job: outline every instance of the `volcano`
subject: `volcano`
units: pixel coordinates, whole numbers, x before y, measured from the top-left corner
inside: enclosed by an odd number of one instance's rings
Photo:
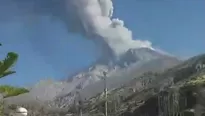
[[[63,81],[43,80],[34,86],[29,93],[9,98],[7,98],[7,101],[13,103],[26,103],[30,102],[41,103],[48,102],[54,106],[61,107],[71,104],[78,95],[79,97],[79,93],[84,100],[94,96],[97,94],[102,92],[104,87],[103,81],[104,77],[103,72],[107,72],[107,83],[108,89],[116,88],[121,86],[125,83],[138,76],[146,72],[150,71],[157,72],[161,72],[178,64],[181,62],[178,58],[171,56],[153,49],[147,48],[138,48],[136,49],[130,49],[121,56],[116,60],[104,61],[106,60],[99,60],[97,61],[89,67],[80,72],[73,76],[68,78]]]

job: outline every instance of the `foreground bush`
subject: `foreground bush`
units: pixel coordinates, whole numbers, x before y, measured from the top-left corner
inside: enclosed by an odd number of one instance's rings
[[[6,95],[4,97],[16,96],[21,94],[29,92],[27,89],[23,88],[14,87],[7,85],[1,85],[0,88],[0,93],[4,93]]]

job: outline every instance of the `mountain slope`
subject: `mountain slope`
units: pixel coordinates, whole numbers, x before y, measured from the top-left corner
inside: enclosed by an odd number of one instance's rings
[[[179,90],[176,88],[180,88],[190,83],[197,87],[198,86],[197,83],[205,85],[204,84],[205,80],[204,82],[205,67],[203,67],[199,70],[195,67],[200,63],[205,64],[205,54],[204,54],[192,58],[180,64],[161,73],[155,74],[157,73],[149,73],[149,76],[148,74],[140,76],[144,78],[151,77],[152,81],[144,88],[139,89],[139,88],[142,83],[140,83],[140,79],[136,78],[132,80],[123,87],[108,91],[108,93],[109,109],[114,108],[113,104],[118,105],[117,110],[113,111],[114,113],[118,112],[116,113],[125,112],[122,110],[126,110],[128,106],[129,106],[136,111],[138,111],[141,109],[137,109],[143,107],[143,111],[148,111],[154,109],[156,105],[156,103],[148,103],[154,106],[146,107],[142,106],[147,104],[151,98],[155,98],[157,94],[161,93],[159,92],[170,90],[168,91]],[[94,111],[98,113],[101,112],[99,108],[100,104],[102,106],[101,102],[102,103],[104,103],[103,94],[100,94],[89,100],[87,100],[89,101],[83,105],[85,105],[87,109],[84,109],[89,112]],[[137,90],[135,91],[130,91],[130,88],[135,89]],[[198,81],[197,78],[201,79],[201,81]],[[145,113],[147,112],[142,112],[140,111],[140,113]],[[205,95],[204,92],[203,90],[203,95]],[[150,114],[152,115],[150,116],[154,115],[156,114]],[[136,114],[139,115],[139,112]],[[186,88],[188,87],[190,86],[186,86]]]
[[[168,68],[172,67],[180,63],[181,61],[174,57],[166,55],[157,51],[147,48],[139,48],[137,49],[130,49],[123,55],[117,58],[105,59],[101,59],[97,61],[97,62],[87,69],[70,78],[66,81],[62,82],[52,81],[46,81],[39,84],[34,87],[31,92],[26,94],[14,97],[7,99],[8,102],[11,101],[15,103],[26,101],[26,102],[33,101],[51,101],[50,103],[58,107],[71,104],[78,95],[76,91],[80,91],[80,95],[82,95],[84,99],[87,98],[87,99],[103,91],[103,83],[102,79],[104,78],[103,72],[105,71],[107,72],[108,84],[109,89],[116,88],[127,82],[133,78],[145,72],[150,71],[159,72],[163,71]]]
[[[64,106],[65,104],[68,105],[70,104],[70,100],[67,99],[73,99],[77,96],[76,91],[80,91],[81,98],[85,100],[90,98],[103,91],[104,85],[103,80],[104,76],[103,75],[103,71],[107,71],[107,83],[108,89],[116,88],[129,81],[133,78],[143,73],[148,71],[161,72],[168,68],[169,68],[176,65],[181,62],[177,58],[170,56],[168,56],[150,49],[146,48],[141,48],[139,49],[131,49],[129,50],[122,56],[116,61],[112,62],[112,64],[106,63],[97,64],[93,66],[84,72],[74,77],[71,83],[75,82],[77,80],[84,80],[86,81],[81,81],[79,82],[81,87],[76,90],[75,90],[70,93],[66,91],[62,91],[61,95],[58,96],[56,100],[56,104]]]

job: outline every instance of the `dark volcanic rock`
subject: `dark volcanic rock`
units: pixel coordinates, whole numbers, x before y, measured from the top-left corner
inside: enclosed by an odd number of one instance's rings
[[[158,116],[158,97],[156,96],[153,97],[147,100],[144,104],[144,105],[141,106],[135,110],[134,109],[133,115],[136,116],[146,115],[147,116]]]

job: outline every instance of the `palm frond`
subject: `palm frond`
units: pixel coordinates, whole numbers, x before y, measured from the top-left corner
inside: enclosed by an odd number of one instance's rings
[[[10,52],[6,55],[8,56],[1,62],[0,69],[0,75],[3,75],[6,71],[7,73],[9,69],[15,64],[18,58],[18,54],[14,53],[15,52]],[[8,75],[9,73],[6,74]],[[12,72],[11,74],[13,74]]]
[[[0,75],[0,78],[2,78],[11,74],[13,74],[17,72],[15,71],[6,71],[8,72],[4,72],[4,73]]]

